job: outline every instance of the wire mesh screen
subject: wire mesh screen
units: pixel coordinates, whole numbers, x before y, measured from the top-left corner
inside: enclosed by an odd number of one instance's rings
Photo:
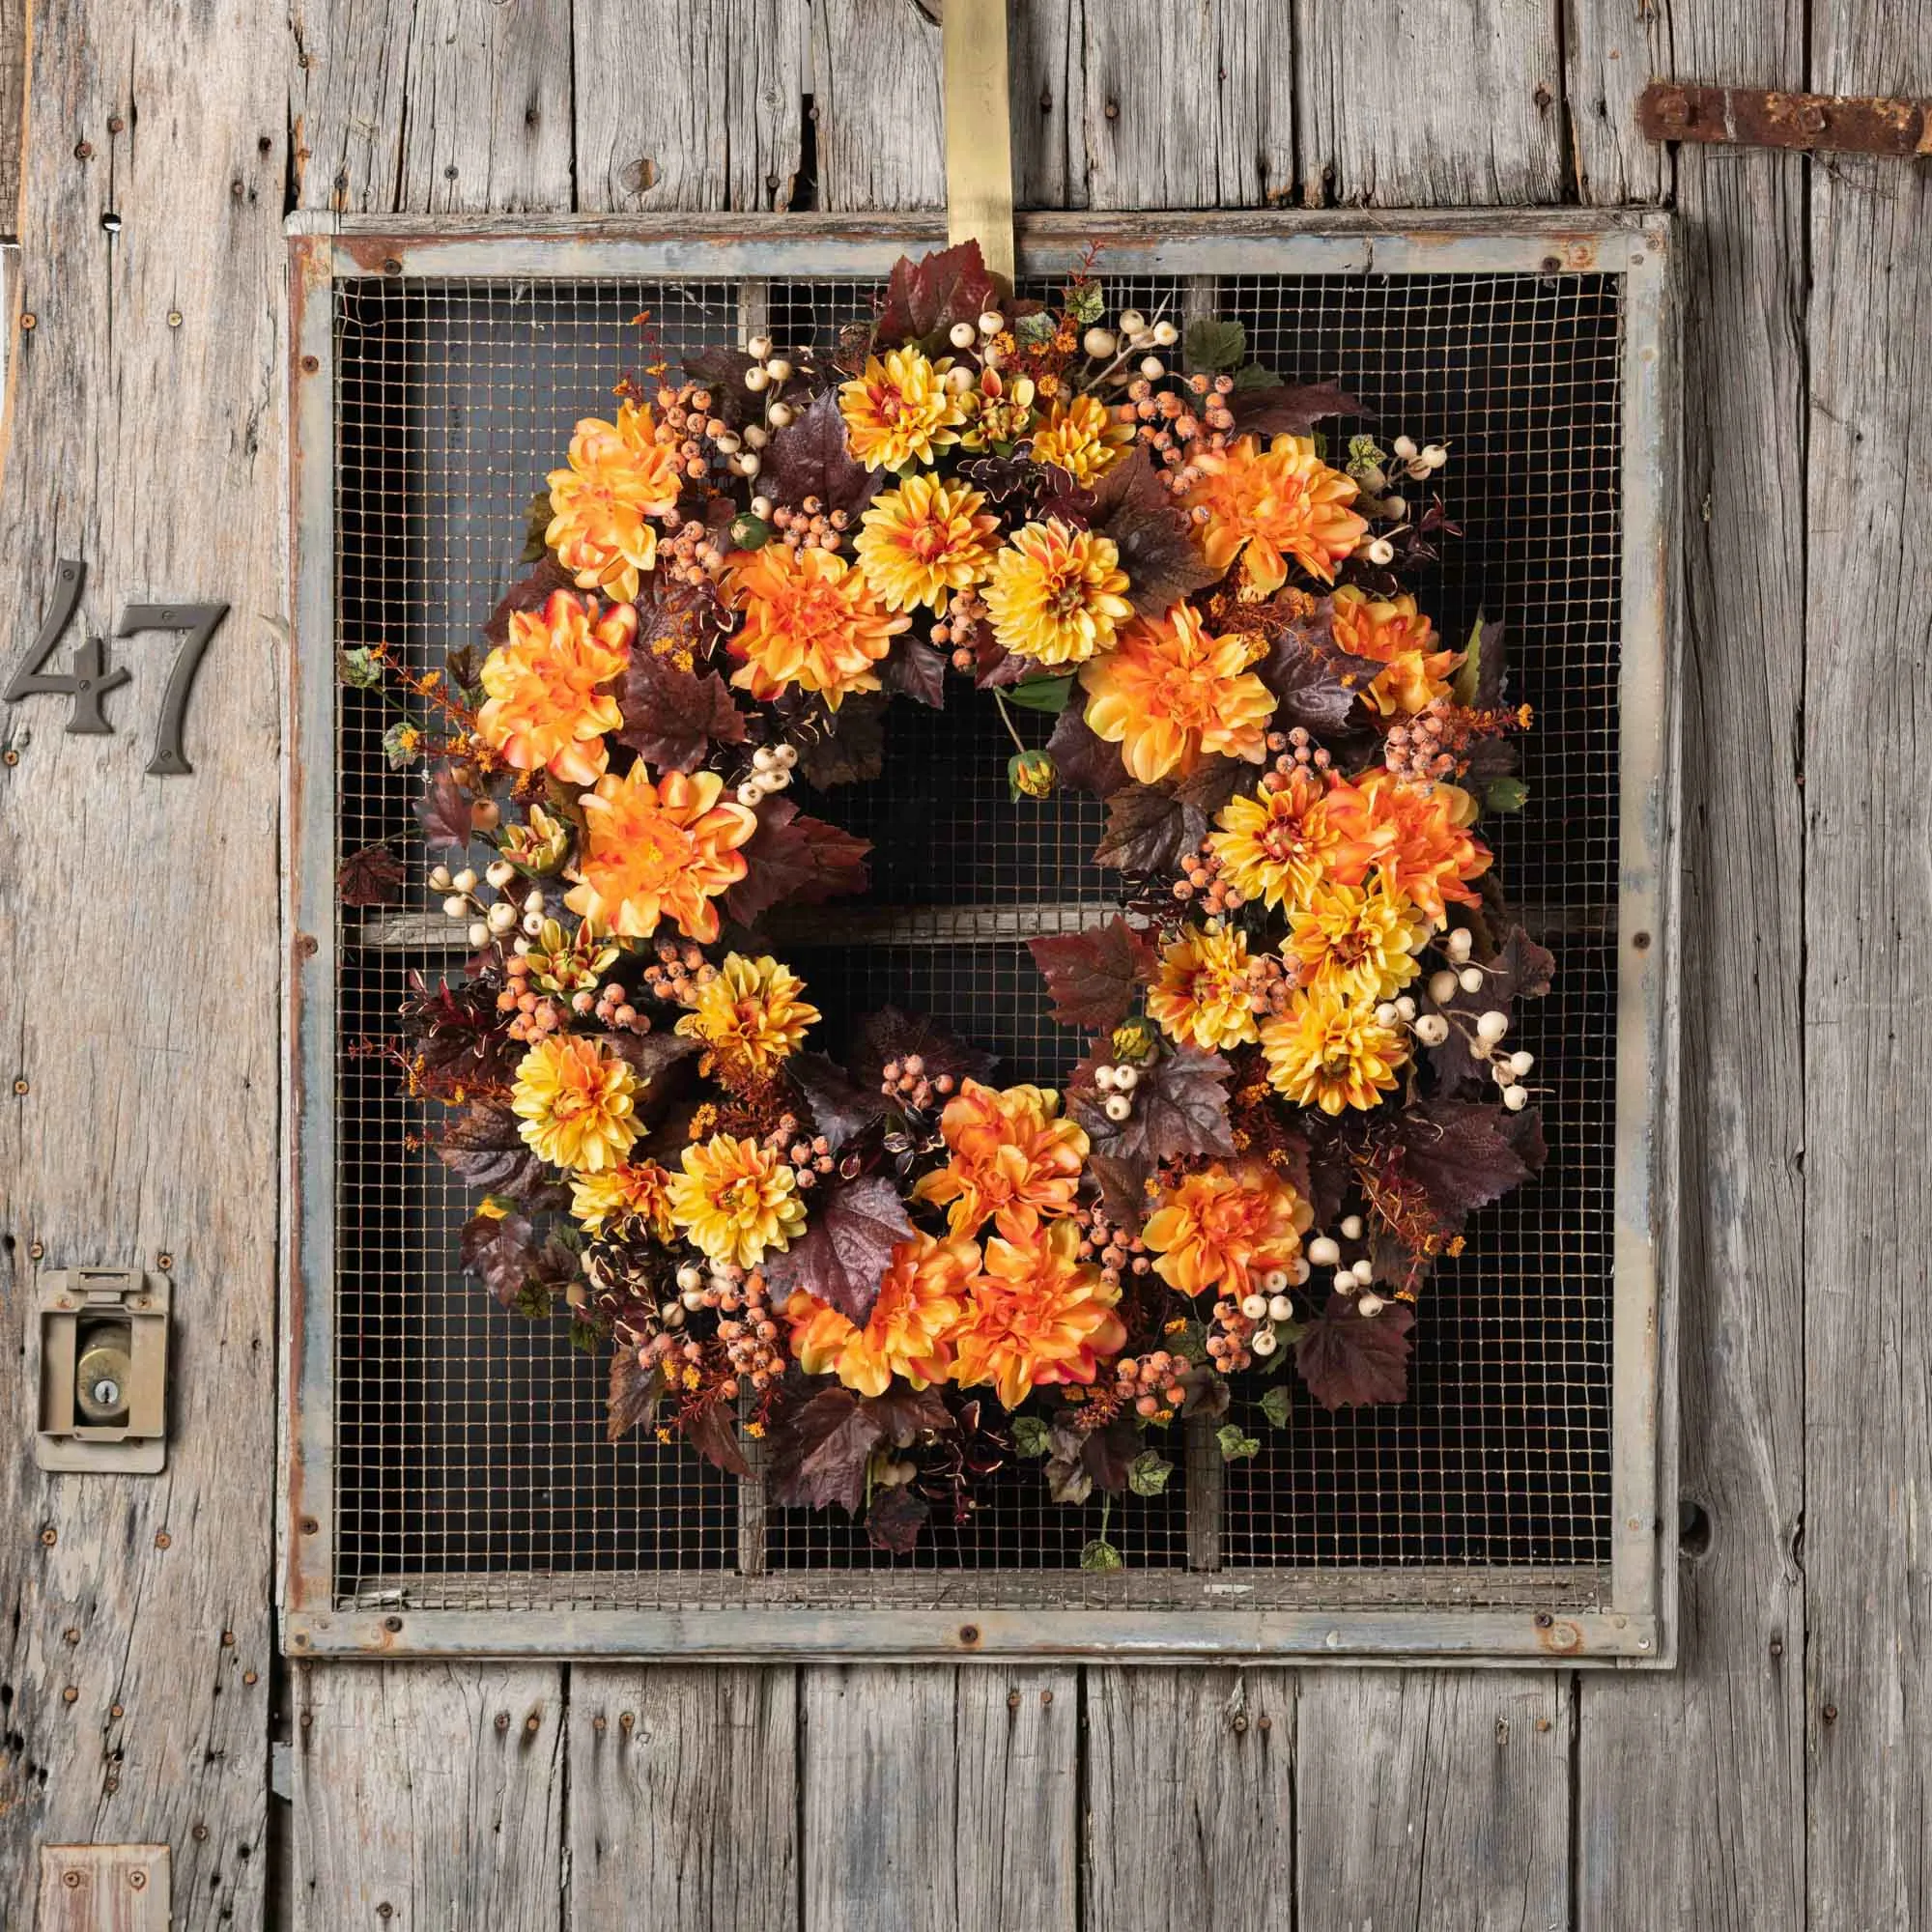
[[[1212,308],[1244,321],[1253,352],[1290,380],[1337,379],[1375,414],[1375,428],[1451,445],[1442,493],[1463,533],[1418,590],[1452,639],[1481,611],[1508,627],[1516,693],[1537,710],[1524,749],[1525,810],[1490,827],[1507,889],[1559,962],[1552,996],[1524,1009],[1520,1041],[1537,1055],[1550,1161],[1540,1179],[1474,1220],[1463,1258],[1444,1264],[1424,1294],[1408,1404],[1329,1416],[1293,1387],[1287,1425],[1220,1478],[1114,1502],[1107,1535],[1126,1559],[1125,1581],[1077,1568],[1099,1513],[1051,1504],[1035,1464],[1009,1465],[966,1526],[938,1528],[910,1558],[880,1553],[842,1514],[781,1510],[674,1444],[604,1438],[604,1365],[571,1348],[563,1322],[530,1325],[459,1274],[455,1234],[471,1202],[419,1140],[424,1123],[381,1052],[412,972],[456,973],[463,953],[434,918],[346,915],[339,934],[334,1408],[335,1589],[341,1604],[527,1609],[813,1601],[889,1605],[962,1572],[973,1601],[1086,1605],[1158,1601],[1159,1580],[1208,1560],[1290,1597],[1302,1581],[1333,1602],[1341,1570],[1411,1572],[1413,1587],[1376,1578],[1376,1602],[1425,1601],[1446,1571],[1456,1601],[1596,1603],[1609,1544],[1622,294],[1614,274],[1226,278],[1208,287],[1137,281],[1109,287],[1109,307]],[[781,340],[824,342],[875,298],[869,284],[369,279],[336,283],[336,608],[342,647],[380,643],[422,668],[472,639],[519,565],[526,504],[560,459],[576,417],[605,410],[615,383],[759,322]],[[959,693],[946,712],[894,705],[884,775],[812,806],[875,842],[867,899],[784,937],[824,1015],[821,1044],[886,1001],[923,1011],[1001,1055],[1001,1077],[1057,1083],[1082,1049],[1052,1018],[1023,940],[1106,916],[1116,881],[1091,865],[1100,810],[1082,796],[1011,804],[998,716]],[[420,775],[388,769],[383,696],[345,688],[338,708],[338,857],[384,837],[408,845]]]

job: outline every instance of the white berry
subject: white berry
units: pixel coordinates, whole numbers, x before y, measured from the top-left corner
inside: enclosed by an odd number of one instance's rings
[[[1372,1317],[1378,1314],[1385,1305],[1382,1298],[1374,1294],[1364,1294],[1359,1297],[1356,1305],[1359,1313],[1365,1317]]]
[[[775,401],[771,405],[767,412],[770,425],[773,429],[780,430],[786,428],[794,421],[795,413],[792,406]]]
[[[518,923],[518,915],[515,907],[510,903],[500,900],[489,908],[485,923],[491,934],[503,934],[512,929]]]
[[[1118,1123],[1125,1122],[1131,1116],[1132,1104],[1127,1095],[1116,1093],[1108,1095],[1103,1105],[1103,1112],[1109,1121]]]
[[[1115,1083],[1117,1090],[1122,1093],[1131,1093],[1137,1088],[1140,1079],[1139,1069],[1130,1065],[1121,1065],[1114,1068]]]
[[[480,948],[488,943],[492,935],[487,923],[481,921],[471,923],[468,930],[468,938],[470,946]]]
[[[1095,327],[1088,329],[1083,337],[1082,343],[1083,351],[1091,359],[1103,360],[1111,357],[1116,354],[1118,346],[1117,339],[1113,333],[1102,327]]]
[[[1155,342],[1162,347],[1170,347],[1179,340],[1179,330],[1173,323],[1163,320],[1154,325],[1152,332]]]
[[[530,893],[523,902],[523,911],[529,913],[542,913],[548,908],[545,895],[539,890]]]
[[[977,339],[977,331],[973,325],[963,321],[952,326],[949,332],[949,339],[953,347],[962,350],[972,347]]]
[[[1418,1017],[1412,1024],[1416,1038],[1425,1046],[1434,1047],[1445,1043],[1449,1034],[1449,1023],[1439,1014],[1426,1014]]]
[[[1340,1261],[1340,1246],[1333,1238],[1326,1236],[1319,1236],[1308,1244],[1307,1255],[1309,1261],[1316,1265],[1333,1265]]]
[[[773,769],[777,763],[776,754],[771,748],[762,746],[755,749],[753,754],[753,764],[754,769],[760,772],[767,772]]]
[[[1499,1009],[1491,1009],[1482,1013],[1476,1021],[1478,1037],[1492,1044],[1499,1042],[1509,1030],[1509,1019],[1506,1013]]]
[[[989,308],[979,317],[979,328],[980,333],[989,336],[998,334],[1005,328],[1005,319],[1003,313]]]
[[[1471,993],[1476,993],[1482,989],[1484,982],[1484,975],[1480,969],[1472,965],[1463,968],[1459,977],[1459,983],[1462,990]]]
[[[1418,447],[1410,437],[1403,435],[1396,438],[1392,445],[1392,452],[1396,458],[1405,462],[1414,458],[1418,453]]]
[[[1263,1287],[1271,1295],[1280,1293],[1289,1286],[1290,1278],[1286,1269],[1277,1267],[1266,1271],[1263,1278]]]
[[[1122,312],[1119,318],[1119,326],[1122,331],[1130,336],[1138,335],[1146,330],[1147,326],[1145,318],[1140,311],[1129,309]]]
[[[753,393],[759,393],[768,387],[771,380],[767,370],[761,365],[754,365],[746,369],[743,380],[745,388]]]
[[[1270,1319],[1276,1321],[1284,1321],[1292,1319],[1293,1312],[1293,1301],[1285,1294],[1276,1294],[1267,1301],[1267,1312]]]
[[[1446,949],[1450,957],[1460,965],[1467,961],[1472,950],[1473,936],[1467,927],[1458,927],[1449,932],[1446,941]]]
[[[439,865],[428,874],[428,883],[432,890],[446,893],[453,883],[450,873],[446,866]]]
[[[703,1283],[703,1277],[699,1269],[693,1264],[687,1264],[679,1267],[675,1277],[678,1288],[687,1293],[701,1290]]]
[[[1427,989],[1431,1001],[1437,1006],[1447,1005],[1454,998],[1459,988],[1458,977],[1454,972],[1444,969],[1433,974],[1429,980]]]
[[[1111,1093],[1116,1087],[1117,1076],[1115,1066],[1103,1063],[1095,1067],[1094,1076],[1095,1087],[1103,1093]]]
[[[1530,1051],[1522,1050],[1513,1054],[1508,1062],[1511,1072],[1520,1078],[1530,1073],[1535,1064],[1535,1057]]]
[[[469,907],[467,897],[461,895],[452,894],[442,900],[442,910],[448,918],[462,918]]]
[[[746,354],[761,363],[773,353],[774,344],[770,336],[761,334],[751,337],[746,344]]]
[[[1378,567],[1385,567],[1393,562],[1395,555],[1394,546],[1385,538],[1378,538],[1369,544],[1366,551],[1366,555],[1369,562]]]
[[[1527,1105],[1529,1098],[1528,1090],[1519,1085],[1514,1085],[1504,1089],[1502,1096],[1504,1104],[1511,1112],[1520,1111]]]
[[[1340,1230],[1343,1237],[1351,1241],[1361,1239],[1364,1226],[1361,1216],[1351,1214],[1344,1219],[1340,1225]]]
[[[1250,1344],[1252,1351],[1256,1354],[1264,1357],[1274,1353],[1279,1346],[1278,1338],[1272,1329],[1260,1329],[1253,1337]]]
[[[1140,374],[1149,381],[1157,380],[1165,374],[1165,365],[1158,356],[1149,355],[1143,359],[1139,366]]]
[[[502,890],[516,876],[515,867],[509,862],[500,859],[489,864],[484,876],[493,889]]]
[[[748,780],[736,788],[735,796],[738,803],[748,808],[756,806],[764,795],[764,787]]]
[[[1268,1300],[1266,1296],[1257,1293],[1251,1293],[1242,1299],[1240,1306],[1241,1315],[1249,1321],[1260,1321],[1267,1316]]]
[[[477,875],[473,869],[467,867],[455,875],[452,883],[458,892],[466,894],[472,892],[477,884]]]

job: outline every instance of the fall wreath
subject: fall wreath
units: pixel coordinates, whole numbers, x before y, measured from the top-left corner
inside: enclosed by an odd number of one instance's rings
[[[610,1348],[610,1433],[648,1427],[742,1474],[744,1434],[762,1438],[777,1499],[862,1512],[876,1546],[905,1551],[935,1511],[958,1521],[1007,1458],[1039,1456],[1057,1499],[1164,1486],[1178,1419],[1210,1417],[1228,1457],[1255,1453],[1242,1400],[1282,1424],[1288,1363],[1325,1406],[1402,1400],[1417,1295],[1435,1259],[1462,1248],[1466,1219],[1542,1164],[1531,1057],[1510,1041],[1514,1002],[1547,992],[1553,964],[1506,911],[1480,820],[1520,805],[1499,636],[1484,624],[1452,648],[1403,584],[1454,529],[1431,485],[1448,451],[1361,435],[1331,450],[1316,423],[1359,409],[1332,386],[1290,387],[1249,358],[1238,322],[1104,313],[1100,284],[1083,275],[1052,305],[1010,299],[968,245],[896,266],[876,317],[825,350],[715,346],[620,384],[612,414],[582,419],[531,513],[530,570],[445,671],[418,673],[381,645],[344,653],[343,679],[391,702],[390,760],[423,766],[428,881],[472,948],[460,977],[414,981],[389,1051],[436,1114],[424,1139],[482,1200],[461,1234],[462,1262],[504,1304],[539,1317],[562,1305],[585,1347]],[[837,785],[876,776],[880,714],[894,697],[936,707],[962,690],[999,706],[1013,738],[1012,810],[1049,810],[1064,786],[1106,801],[1097,863],[1120,874],[1120,910],[1091,929],[1031,943],[1058,1019],[1092,1037],[1060,1090],[997,1083],[991,1056],[895,1008],[865,1019],[841,1061],[816,1049],[810,989],[759,935],[769,914],[864,890],[868,847],[820,812]],[[407,887],[394,840],[352,855],[339,880],[346,903],[394,902]]]

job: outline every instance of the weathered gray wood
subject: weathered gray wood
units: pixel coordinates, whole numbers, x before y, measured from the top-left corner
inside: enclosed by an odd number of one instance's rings
[[[1922,166],[1835,155],[1811,165],[1806,606],[1811,612],[1804,717],[1805,797],[1805,1542],[1810,1829],[1806,1855],[1811,1926],[1921,1926],[1932,1915],[1927,1818],[1932,1802],[1932,1662],[1921,1636],[1932,1605],[1932,1568],[1918,1508],[1932,1485],[1932,1426],[1925,1398],[1932,1346],[1924,1291],[1932,1226],[1927,1093],[1932,1046],[1918,995],[1921,964],[1932,945],[1932,795],[1918,770],[1932,728],[1926,664],[1932,629],[1932,576],[1921,529],[1932,475],[1923,425],[1932,414],[1932,364],[1925,329],[1932,268],[1925,244],[1929,185]],[[1811,11],[1813,86],[1835,93],[1932,92],[1932,14],[1865,0]]]
[[[579,1669],[571,1685],[569,1776],[570,1916],[571,1932],[600,1932],[619,1924],[636,1932],[704,1932],[741,1926],[779,1927],[795,1924],[797,1901],[796,1673],[787,1668],[666,1668]]]
[[[1571,1704],[1569,1678],[1555,1673],[1480,1674],[1378,1672],[1348,1677],[1303,1675],[1296,1752],[1297,1880],[1300,1925],[1327,1932],[1375,1932],[1387,1925],[1437,1925],[1468,1932],[1547,1932],[1568,1920]]]
[[[1314,205],[1444,206],[1555,202],[1563,197],[1559,99],[1562,78],[1554,0],[1385,0],[1374,7],[1333,5],[1329,0],[1295,0],[1294,61],[1303,117],[1299,139],[1304,195]]]
[[[1084,1924],[1100,1932],[1176,1932],[1194,1927],[1240,1927],[1247,1932],[1283,1932],[1293,1923],[1296,1684],[1295,1673],[1272,1669],[1171,1670],[1108,1668],[1086,1672],[1086,1783]]]
[[[1661,200],[1671,183],[1669,150],[1646,140],[1635,121],[1635,100],[1652,78],[1700,77],[1681,54],[1673,59],[1668,10],[1660,0],[1563,0],[1565,92],[1572,141],[1571,163],[1577,198],[1588,206]],[[1708,4],[1680,9],[1682,41],[1688,43],[1699,32],[1699,16],[1714,11]],[[1747,10],[1775,20],[1778,8],[1768,5]],[[1728,65],[1722,71],[1726,79],[1745,78]],[[1728,9],[1736,19],[1744,10]]]
[[[644,0],[644,4],[578,6],[573,11],[577,166],[582,206],[588,210],[765,210],[788,207],[801,158],[807,0],[724,0],[699,7],[673,0]]]
[[[1691,1541],[1709,1548],[1682,1567],[1678,1673],[1612,1683],[1580,1680],[1578,1922],[1592,1929],[1788,1926],[1803,1923],[1804,1779],[1802,1664],[1806,1585],[1795,1546],[1804,1519],[1804,905],[1794,884],[1804,836],[1799,744],[1805,702],[1804,160],[1794,156],[1684,148],[1676,158],[1686,307],[1684,746],[1683,1290],[1679,1344],[1681,1488],[1707,1525]],[[1675,71],[1770,81],[1803,71],[1802,12],[1796,4],[1762,8],[1676,7],[1669,15]],[[1622,0],[1601,0],[1589,44],[1606,46],[1627,24]],[[1605,160],[1599,143],[1596,182],[1630,181],[1634,160]]]
[[[343,211],[440,213],[568,208],[572,151],[570,9],[545,0],[298,0],[292,20],[295,43],[291,87],[299,206]]]
[[[1078,1754],[1078,1682],[1072,1670],[969,1666],[953,1670],[902,1666],[813,1667],[805,1672],[803,1761],[804,1932],[1052,1932],[1076,1925],[1073,1855]]]
[[[0,1747],[0,1899],[23,1916],[34,1894],[38,1844],[79,1841],[170,1844],[182,1928],[259,1921],[263,1890],[273,1464],[277,1017],[276,736],[282,664],[280,219],[285,119],[280,20],[238,0],[147,15],[106,0],[80,0],[34,17],[17,304],[36,324],[8,344],[10,443],[0,494],[0,590],[10,664],[51,599],[58,557],[86,559],[85,627],[109,633],[121,603],[158,596],[232,603],[186,720],[187,779],[143,776],[173,643],[146,638],[114,647],[135,681],[106,699],[114,736],[67,736],[68,700],[41,696],[0,712],[0,1037],[6,1041],[0,1135],[0,1409],[10,1420],[0,1470],[0,1679],[7,1706]],[[35,1466],[21,1347],[38,1269],[83,1264],[157,1267],[165,1251],[176,1286],[168,1469],[163,1477],[44,1476]]]
[[[1084,0],[1009,0],[1009,34],[1014,186],[1017,207],[1043,209],[1078,208],[1086,205],[1088,165],[1084,145],[1085,59]]]
[[[169,1849],[164,1845],[64,1845],[42,1847],[39,1868],[39,1889],[35,1921],[37,1932],[171,1932],[172,1878]]]
[[[812,9],[810,83],[817,152],[818,205],[832,212],[941,208],[945,203],[945,167],[940,78],[940,27],[908,0],[818,0]]]
[[[18,204],[23,171],[24,101],[27,49],[27,0],[5,0],[0,6],[0,227],[8,238],[18,236]]]
[[[294,1852],[299,1932],[342,1932],[346,1927],[378,1926],[384,1932],[445,1932],[449,1927],[490,1927],[492,1932],[556,1932],[562,1886],[563,1700],[557,1667],[475,1664],[387,1664],[372,1668],[301,1664],[295,1667]]]

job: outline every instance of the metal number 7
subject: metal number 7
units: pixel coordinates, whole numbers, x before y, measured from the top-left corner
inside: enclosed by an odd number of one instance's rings
[[[152,759],[145,770],[152,775],[186,775],[193,769],[183,751],[183,730],[186,704],[206,648],[230,607],[225,603],[133,605],[126,607],[116,627],[116,637],[128,638],[146,631],[186,631],[190,633],[177,656],[163,696]]]

